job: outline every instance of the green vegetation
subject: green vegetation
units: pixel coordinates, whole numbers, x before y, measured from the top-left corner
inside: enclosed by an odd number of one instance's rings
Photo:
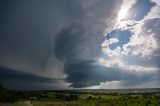
[[[100,93],[96,92],[97,93],[85,92],[79,92],[79,90],[75,91],[31,91],[19,92],[21,91],[8,91],[1,87],[0,85],[0,106],[1,106],[2,102],[4,106],[160,106],[160,91],[158,90],[155,91],[157,92],[153,92],[152,90],[145,92],[144,93],[142,89],[142,92],[127,92],[109,93],[102,93],[99,89]]]

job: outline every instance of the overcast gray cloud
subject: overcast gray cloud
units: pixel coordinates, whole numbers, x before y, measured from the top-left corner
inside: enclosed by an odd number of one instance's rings
[[[51,78],[59,76],[61,78],[65,77],[63,70],[64,59],[67,59],[64,61],[76,61],[80,59],[88,60],[97,58],[101,54],[100,48],[100,44],[104,38],[102,34],[104,30],[110,27],[113,27],[115,17],[121,3],[121,1],[117,2],[111,0],[107,1],[103,0],[100,1],[96,0],[92,1],[88,0],[77,1],[73,0],[68,1],[62,0],[55,0],[57,1],[49,0],[45,1],[41,0],[33,1],[18,0],[14,1],[1,1],[0,12],[1,10],[1,21],[0,30],[1,35],[0,38],[0,66],[4,67],[19,71],[33,74]]]

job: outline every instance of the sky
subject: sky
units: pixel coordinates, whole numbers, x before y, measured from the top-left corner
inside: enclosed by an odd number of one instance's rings
[[[108,89],[143,88],[160,88],[160,10],[160,0],[0,0],[0,78],[0,82],[6,89],[23,90],[46,90],[77,89]]]

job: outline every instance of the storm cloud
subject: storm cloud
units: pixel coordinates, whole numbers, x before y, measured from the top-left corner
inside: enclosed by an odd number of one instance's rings
[[[150,35],[154,33],[154,37],[158,43],[159,41],[158,32],[159,34],[159,19],[158,17],[151,19],[145,18],[154,7],[158,8],[158,4],[152,1],[138,0],[133,0],[131,3],[127,0],[33,0],[16,0],[12,1],[8,0],[0,1],[0,68],[0,82],[6,87],[10,89],[59,89],[82,88],[96,86],[101,86],[104,82],[120,81],[124,87],[135,86],[150,82],[159,82],[159,54],[160,48],[156,48],[155,54],[150,53],[152,58],[142,57],[137,59],[135,55],[128,55],[127,53],[130,49],[130,47],[137,48],[132,50],[140,50],[134,44],[130,44],[131,38],[135,37],[136,33],[133,29],[139,28],[136,26],[144,26],[144,32]],[[116,26],[122,22],[118,22],[118,12],[124,4],[129,4],[128,9],[133,17],[128,17],[127,21],[131,19],[134,24],[129,26],[133,28],[126,28],[128,32],[132,32],[128,37],[122,36],[125,33],[121,33],[118,35],[112,35],[117,37],[117,46],[111,50],[106,47],[107,44],[112,45],[107,36],[114,30],[121,32],[123,32],[123,28],[118,28]],[[147,7],[142,7],[143,3],[147,4]],[[141,10],[140,13],[136,13],[138,8]],[[105,41],[105,47],[102,46]],[[128,56],[121,56],[121,54],[126,55]],[[150,32],[146,32],[149,30],[150,28]],[[143,23],[144,25],[138,24]],[[125,52],[122,53],[123,49]],[[147,16],[151,18],[150,15]],[[140,21],[145,20],[147,21]]]

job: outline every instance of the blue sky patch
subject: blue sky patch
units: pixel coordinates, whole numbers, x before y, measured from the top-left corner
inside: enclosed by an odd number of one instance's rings
[[[137,2],[129,11],[130,14],[128,15],[127,19],[132,19],[138,21],[144,18],[144,16],[146,16],[148,12],[149,12],[152,7],[156,5],[155,3],[151,2],[148,0],[138,0]]]
[[[115,38],[119,40],[119,42],[115,43],[114,43],[111,45],[109,45],[109,48],[112,50],[118,47],[119,46],[122,48],[123,45],[129,42],[130,38],[132,34],[129,30],[115,30],[113,31],[105,37],[108,39],[113,38]]]

